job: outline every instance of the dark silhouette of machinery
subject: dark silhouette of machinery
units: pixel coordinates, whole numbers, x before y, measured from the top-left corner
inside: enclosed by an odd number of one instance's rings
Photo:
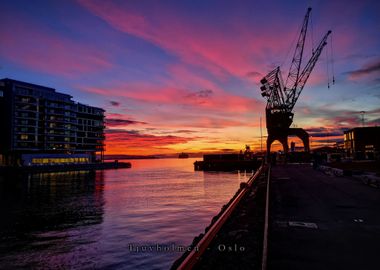
[[[285,154],[289,151],[288,144],[288,135],[294,135],[300,138],[303,142],[305,151],[309,153],[309,135],[303,128],[290,128],[293,121],[294,114],[292,111],[324,47],[327,43],[327,39],[331,31],[327,32],[322,39],[316,49],[313,50],[311,57],[304,67],[301,70],[302,57],[303,57],[306,34],[311,10],[310,7],[306,13],[293,57],[288,76],[284,84],[279,66],[267,74],[260,82],[263,85],[260,87],[262,96],[267,99],[266,112],[266,124],[268,133],[267,144],[267,152],[269,155],[272,142],[278,140],[283,146]]]

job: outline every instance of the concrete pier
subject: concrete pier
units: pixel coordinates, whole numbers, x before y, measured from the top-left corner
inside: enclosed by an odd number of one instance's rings
[[[268,269],[375,269],[379,269],[380,265],[378,260],[380,239],[380,190],[367,186],[351,177],[343,177],[329,176],[317,171],[306,165],[288,165],[272,167],[269,240],[268,261]]]
[[[328,175],[319,170],[314,170],[310,164],[288,164],[272,166],[270,177],[269,224],[267,258],[267,269],[273,270],[322,269],[379,269],[380,265],[378,261],[380,240],[380,189],[366,184],[354,177],[332,174]],[[261,269],[261,258],[263,247],[263,226],[266,190],[264,178],[260,180],[249,195],[243,199],[202,256],[194,269]]]

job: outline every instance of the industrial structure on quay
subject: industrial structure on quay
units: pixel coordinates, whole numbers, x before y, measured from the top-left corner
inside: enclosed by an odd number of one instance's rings
[[[296,135],[303,141],[305,152],[310,152],[309,135],[303,128],[290,128],[294,117],[293,109],[303,89],[321,54],[323,49],[327,43],[327,39],[331,32],[329,30],[323,37],[316,49],[314,49],[311,57],[303,68],[301,68],[304,52],[305,41],[311,10],[309,7],[304,19],[291,64],[290,69],[285,82],[283,80],[280,67],[277,67],[266,75],[260,82],[263,85],[260,87],[262,96],[267,99],[266,112],[266,124],[268,132],[267,145],[267,152],[269,155],[271,144],[277,139],[283,146],[285,154],[288,152],[288,135]]]

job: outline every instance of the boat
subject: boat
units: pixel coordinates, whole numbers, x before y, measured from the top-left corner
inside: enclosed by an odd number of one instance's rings
[[[182,158],[181,159],[185,158],[189,158],[189,155],[183,152],[179,154],[178,158]]]

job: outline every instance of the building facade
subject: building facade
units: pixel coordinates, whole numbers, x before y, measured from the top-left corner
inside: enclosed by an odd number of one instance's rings
[[[104,109],[81,104],[72,100],[72,96],[57,92],[52,88],[9,79],[1,79],[0,84],[0,125],[3,129],[0,136],[0,162],[4,165],[24,165],[55,164],[86,163],[95,162],[97,154],[103,157],[104,145]]]
[[[379,158],[380,146],[380,127],[357,127],[359,128],[354,128],[344,132],[344,148],[348,157],[351,157],[355,159],[374,159]]]

